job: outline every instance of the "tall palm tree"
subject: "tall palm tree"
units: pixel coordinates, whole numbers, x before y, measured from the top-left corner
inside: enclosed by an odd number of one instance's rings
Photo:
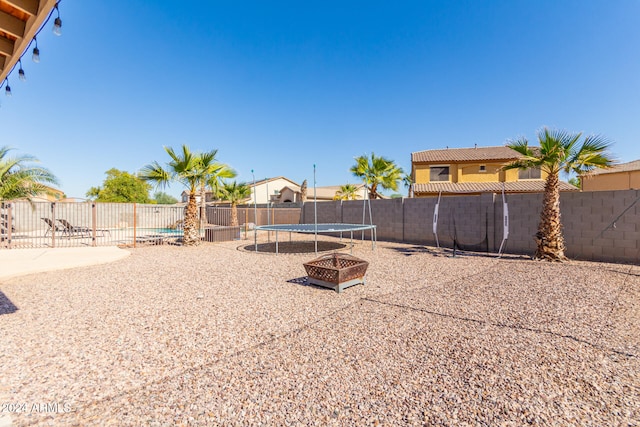
[[[535,259],[556,260],[561,261],[566,260],[560,213],[559,172],[583,174],[598,168],[607,168],[612,166],[614,161],[607,152],[612,144],[601,136],[588,136],[582,139],[582,133],[571,133],[561,130],[550,130],[545,127],[537,132],[539,147],[530,147],[527,140],[523,138],[510,142],[506,145],[521,154],[521,158],[506,165],[502,169],[521,169],[538,168],[547,174],[543,198],[543,205],[537,232],[535,238],[537,246],[535,254]]]
[[[251,195],[251,188],[245,183],[238,183],[235,181],[223,184],[221,188],[221,192],[223,199],[229,201],[231,205],[231,226],[238,226],[238,221],[237,206],[239,202],[250,197]]]
[[[221,163],[216,160],[217,150],[213,150],[209,152],[201,153],[200,158],[200,167],[206,176],[200,183],[200,199],[201,203],[200,216],[201,227],[203,227],[206,217],[206,187],[210,188],[217,199],[220,186],[220,180],[224,178],[232,178],[236,176],[236,172],[226,164]]]
[[[398,183],[402,178],[403,170],[392,161],[381,156],[377,157],[373,152],[370,158],[365,155],[360,156],[355,158],[356,164],[349,169],[357,177],[362,179],[366,186],[369,193],[369,199],[382,198],[378,192],[378,186],[390,190],[397,191],[398,187]]]
[[[358,196],[358,187],[352,184],[347,184],[340,186],[339,190],[337,190],[334,196],[333,200],[357,200]]]
[[[30,163],[39,161],[34,157],[29,155],[14,157],[8,157],[11,148],[4,146],[0,148],[0,200],[25,199],[31,202],[31,198],[43,193],[47,193],[50,189],[44,184],[58,184],[56,177],[47,169]]]
[[[171,159],[167,164],[166,168],[162,166],[156,161],[143,167],[140,173],[140,178],[154,183],[158,186],[167,186],[174,181],[180,183],[187,189],[189,197],[185,212],[183,228],[184,232],[183,244],[187,246],[199,244],[200,240],[198,225],[198,221],[196,197],[198,191],[210,177],[210,171],[203,167],[206,159],[213,157],[217,154],[217,149],[204,153],[192,152],[187,145],[182,145],[182,152],[176,152],[172,147],[163,147]]]

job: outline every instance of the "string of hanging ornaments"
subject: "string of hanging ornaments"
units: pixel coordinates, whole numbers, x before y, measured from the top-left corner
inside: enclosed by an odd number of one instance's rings
[[[54,20],[52,31],[56,36],[60,36],[62,33],[62,21],[60,17],[59,6],[62,0],[61,0],[56,3],[54,7],[50,12],[47,18],[36,32],[31,41],[20,57],[17,63],[13,65],[11,70],[0,84],[0,90],[4,87],[6,96],[12,96],[12,90],[9,84],[9,77],[18,65],[18,77],[20,81],[25,82],[26,80],[26,75],[21,61],[30,49],[32,45],[35,45],[31,53],[31,58],[34,63],[40,63],[40,50],[38,47],[37,38],[40,33],[47,25],[54,13],[56,13],[56,17]]]

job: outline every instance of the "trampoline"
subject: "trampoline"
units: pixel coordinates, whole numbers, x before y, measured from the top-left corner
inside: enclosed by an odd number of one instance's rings
[[[342,240],[344,233],[350,233],[351,252],[353,252],[353,233],[357,231],[362,231],[364,240],[364,231],[371,230],[371,235],[372,251],[375,247],[375,243],[377,239],[376,230],[376,225],[360,224],[332,223],[310,223],[305,224],[276,224],[257,226],[254,229],[254,237],[255,251],[258,252],[257,235],[257,231],[275,231],[275,246],[276,254],[278,254],[278,232],[289,232],[289,239],[291,242],[291,233],[306,233],[315,235],[316,251],[317,254],[317,234],[324,233],[339,233]]]

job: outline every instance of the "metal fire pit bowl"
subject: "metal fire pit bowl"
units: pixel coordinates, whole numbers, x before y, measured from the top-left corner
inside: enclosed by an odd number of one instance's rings
[[[347,254],[337,253],[325,255],[303,264],[308,276],[307,283],[333,289],[339,293],[346,288],[358,284],[365,284],[365,275],[369,262]]]

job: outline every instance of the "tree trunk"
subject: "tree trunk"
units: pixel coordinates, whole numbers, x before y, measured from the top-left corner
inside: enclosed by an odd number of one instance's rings
[[[549,174],[546,180],[543,198],[543,205],[537,233],[535,237],[537,247],[535,255],[535,259],[540,259],[554,261],[563,261],[567,259],[564,254],[565,248],[564,239],[562,233],[560,206],[559,178],[557,173],[555,174]]]
[[[370,200],[377,199],[378,195],[377,190],[377,184],[375,183],[373,183],[370,188],[369,191],[369,198]]]
[[[238,223],[237,204],[236,203],[232,203],[231,206],[231,226],[236,226],[240,225]]]
[[[189,195],[189,200],[185,210],[185,215],[183,229],[183,244],[186,246],[192,246],[200,244],[200,239],[198,225],[197,205],[195,192],[191,192]]]
[[[206,188],[204,182],[201,186],[200,197],[201,195],[200,212],[200,228],[204,228],[206,219]]]

